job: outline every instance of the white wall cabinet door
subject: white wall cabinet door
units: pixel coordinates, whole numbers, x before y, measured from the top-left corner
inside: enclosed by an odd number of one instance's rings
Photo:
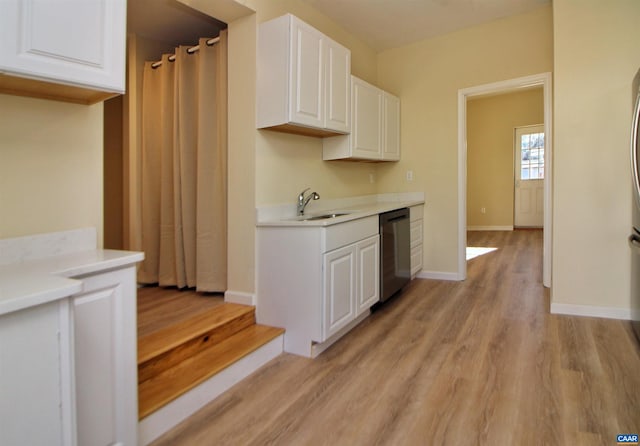
[[[356,264],[357,258],[356,243],[324,254],[323,259],[324,281],[323,304],[324,311],[323,324],[323,341],[336,333],[354,319],[356,315]]]
[[[353,112],[353,116],[351,140],[352,156],[370,159],[380,159],[382,151],[382,90],[375,87],[357,78],[353,77],[352,87],[353,93],[352,102]]]
[[[325,97],[325,127],[332,130],[343,133],[349,133],[351,128],[350,124],[351,114],[351,98],[350,51],[341,45],[329,39],[325,39],[325,64],[326,68]]]
[[[294,17],[291,22],[292,45],[291,52],[292,57],[291,70],[291,80],[289,96],[290,104],[289,109],[291,114],[290,121],[318,128],[324,127],[323,86],[324,79],[323,44],[323,35],[312,27]]]
[[[357,316],[368,310],[374,304],[379,301],[380,280],[379,271],[380,266],[379,253],[380,249],[379,242],[379,235],[361,241],[357,245],[357,274],[358,280],[356,316]]]
[[[384,91],[383,98],[384,118],[383,122],[384,136],[384,140],[382,154],[382,159],[388,161],[395,161],[400,160],[400,102],[399,98]]]
[[[0,4],[0,71],[17,76],[119,93],[125,92],[125,80],[126,0],[74,0],[56,1],[34,0],[2,0]]]
[[[135,267],[124,269],[82,278],[84,293],[73,296],[73,314],[75,361],[75,379],[78,445],[103,446],[115,444],[135,445],[137,436],[137,405],[136,312]]]

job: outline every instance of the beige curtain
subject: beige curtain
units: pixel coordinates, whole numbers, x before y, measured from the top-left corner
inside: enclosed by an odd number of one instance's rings
[[[149,61],[145,64],[143,80],[142,157],[141,201],[142,205],[142,246],[146,257],[139,270],[138,279],[141,283],[157,283],[162,286],[193,287],[200,291],[225,291],[227,271],[227,188],[227,33],[222,31],[218,43],[208,47],[205,39],[200,39],[198,51],[189,54],[186,46],[177,49],[175,62],[169,62],[169,55],[162,56],[162,65],[154,69]]]

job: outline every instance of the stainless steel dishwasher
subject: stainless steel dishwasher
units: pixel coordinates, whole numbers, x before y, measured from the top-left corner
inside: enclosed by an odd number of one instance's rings
[[[388,212],[379,214],[380,234],[381,245],[380,248],[380,302],[387,300],[409,282],[411,273],[410,260],[410,221],[408,208],[403,208]]]

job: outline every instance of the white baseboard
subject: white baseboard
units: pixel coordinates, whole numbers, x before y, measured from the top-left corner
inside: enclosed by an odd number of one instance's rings
[[[428,271],[422,270],[416,274],[416,277],[422,279],[442,280],[451,281],[459,281],[463,280],[458,273],[448,272]]]
[[[511,231],[515,230],[513,225],[508,225],[506,226],[467,226],[467,230],[470,231]]]
[[[252,293],[248,293],[230,290],[226,290],[224,298],[226,302],[247,305],[251,305],[256,306],[256,295]]]
[[[631,310],[626,308],[580,305],[556,303],[551,303],[550,310],[551,314],[557,314],[579,316],[595,317],[612,319],[627,320],[631,320]]]
[[[140,421],[138,425],[138,445],[147,445],[174,427],[243,379],[283,352],[283,334],[249,354],[204,382]]]

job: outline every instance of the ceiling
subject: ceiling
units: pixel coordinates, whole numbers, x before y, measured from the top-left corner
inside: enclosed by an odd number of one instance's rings
[[[301,0],[322,12],[375,50],[379,51],[402,46],[431,37],[508,16],[526,12],[551,2],[551,0]],[[153,39],[175,44],[197,42],[197,38],[215,35],[226,25],[175,0],[128,0],[128,31]]]
[[[377,51],[399,47],[431,37],[508,16],[526,12],[551,2],[551,0],[301,0],[320,11]]]

